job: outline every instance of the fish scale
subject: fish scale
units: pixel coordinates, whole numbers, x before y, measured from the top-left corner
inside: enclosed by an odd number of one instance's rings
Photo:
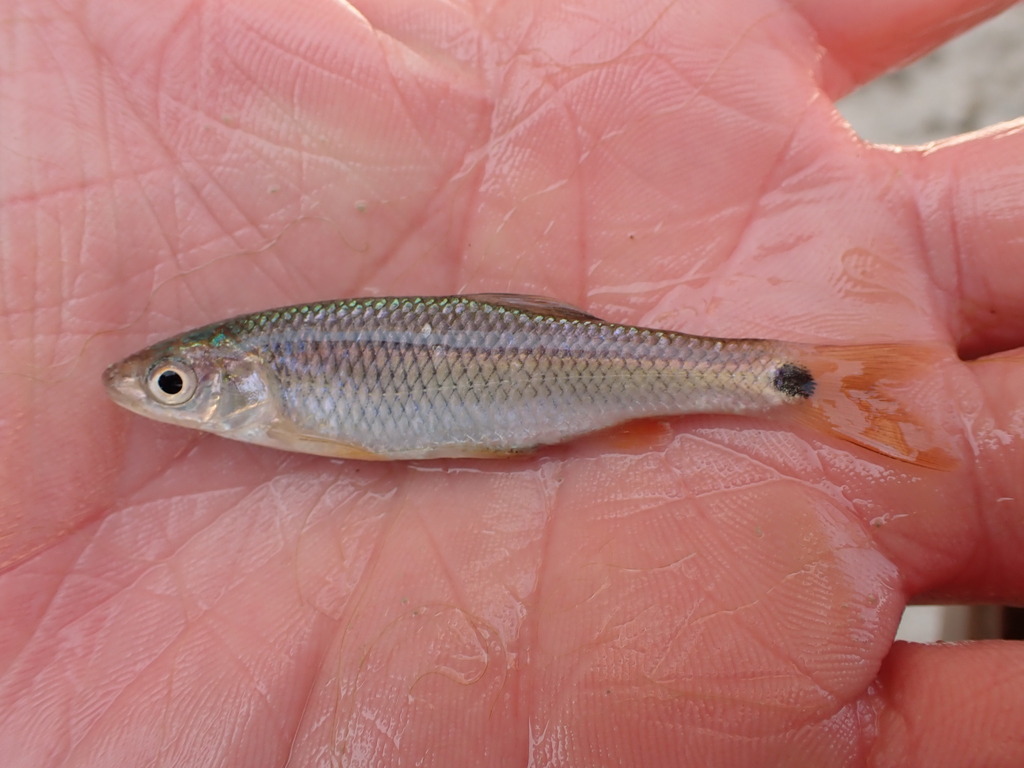
[[[284,416],[302,432],[361,446],[374,453],[391,451],[401,440],[412,444],[411,452],[424,453],[451,441],[452,434],[469,435],[478,448],[513,452],[560,439],[567,429],[589,431],[637,416],[659,416],[680,411],[688,379],[700,370],[702,378],[729,378],[733,361],[722,355],[710,359],[715,346],[689,336],[541,315],[469,299],[398,299],[337,303],[270,313],[229,324],[228,333],[246,350],[262,350],[283,394]],[[757,399],[739,389],[737,404],[759,409],[779,403],[779,395],[768,384]],[[769,368],[761,342],[749,342],[731,351]],[[355,397],[338,380],[350,377]],[[311,398],[319,400],[315,410],[304,406]],[[338,364],[344,355],[350,365]]]

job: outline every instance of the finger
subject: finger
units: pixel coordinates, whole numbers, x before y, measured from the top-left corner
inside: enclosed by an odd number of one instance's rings
[[[1020,524],[1024,511],[1024,423],[1020,415],[1020,393],[1024,384],[1024,350],[957,365],[949,374],[942,397],[959,405],[937,416],[951,434],[960,429],[964,437],[959,439],[960,469],[954,472],[931,472],[927,483],[878,482],[876,478],[864,479],[865,488],[851,491],[855,497],[864,497],[872,486],[885,495],[890,513],[871,512],[870,522],[879,546],[900,569],[903,585],[908,596],[919,602],[1024,602],[1024,528]]]
[[[878,768],[893,766],[927,766],[931,768],[974,765],[990,768],[1016,768],[1024,763],[1024,647],[1019,643],[992,641],[953,646],[938,646],[897,643],[884,662],[880,676],[880,697],[882,708],[878,722],[878,734],[869,764]]]
[[[975,398],[968,394],[963,401],[971,410],[965,412],[965,424],[975,459],[974,503],[962,509],[962,522],[974,533],[975,547],[963,548],[968,555],[951,580],[939,589],[956,597],[972,600],[1001,600],[1016,604],[1024,600],[1024,528],[1020,524],[1024,510],[1024,477],[1020,470],[1024,463],[1024,422],[1021,418],[1021,393],[1024,389],[1024,351],[1018,351],[979,359],[968,365],[977,387]]]
[[[820,41],[827,51],[825,66],[825,87],[832,98],[837,98],[890,69],[915,59],[987,18],[995,15],[1014,4],[1014,0],[878,0],[867,3],[859,0],[791,0],[791,4],[801,11],[815,28]]]
[[[995,128],[969,140],[950,142],[921,155],[918,197],[923,244],[933,282],[948,299],[944,308],[947,324],[959,344],[961,355],[968,358],[1024,345],[1024,313],[1019,312],[1024,291],[1024,219],[1019,204],[1024,195],[1024,121]]]

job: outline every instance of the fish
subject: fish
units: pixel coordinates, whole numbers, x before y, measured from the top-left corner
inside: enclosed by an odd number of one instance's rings
[[[908,405],[907,389],[929,371],[935,351],[914,344],[820,345],[762,339],[716,338],[607,322],[579,308],[545,297],[495,293],[421,297],[354,298],[284,307],[234,317],[161,341],[110,366],[102,376],[113,402],[149,418],[272,448],[346,459],[405,460],[448,458],[497,458],[523,454],[639,419],[660,419],[696,414],[745,414],[779,422],[784,428],[807,428],[900,461],[932,469],[948,469],[955,463],[925,427],[926,418]]]

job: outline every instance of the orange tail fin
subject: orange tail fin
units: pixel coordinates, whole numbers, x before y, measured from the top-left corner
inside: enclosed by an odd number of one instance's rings
[[[941,438],[927,425],[928,403],[921,398],[943,355],[936,347],[894,344],[870,346],[817,346],[805,348],[808,354],[798,353],[799,363],[812,374],[814,382],[813,394],[794,406],[794,417],[800,423],[889,457],[930,469],[949,470],[959,463],[943,446]]]

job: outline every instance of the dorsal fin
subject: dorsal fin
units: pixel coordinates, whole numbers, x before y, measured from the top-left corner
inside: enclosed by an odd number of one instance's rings
[[[581,309],[552,298],[528,295],[500,293],[481,293],[479,294],[468,294],[463,297],[478,302],[501,306],[531,314],[538,314],[560,319],[579,321],[603,322],[601,319]]]

